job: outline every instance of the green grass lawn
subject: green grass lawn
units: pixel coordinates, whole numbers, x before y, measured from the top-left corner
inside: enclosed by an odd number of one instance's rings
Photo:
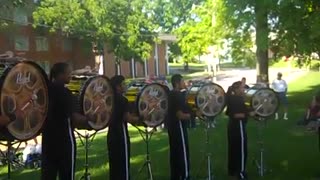
[[[258,156],[259,148],[257,143],[258,137],[258,132],[257,123],[253,120],[248,123],[248,149],[249,153],[247,165],[247,168],[250,179],[283,180],[308,180],[319,173],[319,159],[318,138],[317,134],[306,132],[304,128],[296,126],[296,122],[303,114],[306,106],[309,102],[316,89],[320,89],[319,73],[311,72],[305,76],[289,84],[289,98],[290,108],[288,121],[280,120],[269,120],[263,134],[265,142],[265,158],[267,166],[273,171],[263,178],[259,178],[255,167],[252,162],[254,158]],[[221,115],[217,120],[217,127],[211,130],[210,134],[211,142],[210,148],[212,153],[213,171],[217,179],[227,179],[226,167],[227,157],[226,151],[227,145],[226,130],[227,120],[225,116]],[[152,164],[154,179],[164,180],[169,179],[169,169],[168,140],[166,132],[156,132],[152,138],[150,145]],[[97,136],[90,149],[89,159],[91,178],[99,180],[108,179],[108,163],[106,139],[106,133],[102,133]],[[195,129],[189,131],[189,141],[191,161],[191,170],[193,177],[198,177],[198,171],[203,178],[205,174],[206,164],[202,161],[205,155],[204,151],[205,133],[202,124]],[[130,127],[131,145],[131,173],[133,179],[146,179],[146,171],[143,171],[139,178],[136,178],[139,168],[143,165],[145,156],[145,145],[136,129]],[[39,179],[39,170],[14,171],[12,179]],[[79,180],[84,171],[84,149],[78,141],[77,172],[75,178]],[[6,173],[6,169],[1,167],[0,172],[3,178]]]

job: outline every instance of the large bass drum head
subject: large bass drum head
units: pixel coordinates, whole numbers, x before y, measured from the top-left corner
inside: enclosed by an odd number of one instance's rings
[[[212,117],[216,116],[221,112],[222,112],[224,108],[226,103],[226,99],[225,92],[222,87],[214,83],[207,83],[202,86],[197,93],[196,98],[195,96],[196,105],[199,111],[204,115],[208,117]]]
[[[111,86],[107,77],[103,76],[96,76],[88,79],[83,85],[80,91],[80,102],[81,110],[84,115],[91,115],[95,117],[95,121],[88,122],[91,128],[98,131],[105,128],[108,124],[111,118],[113,107],[114,102],[113,91]]]
[[[249,89],[246,93],[246,102],[255,112],[258,116],[263,117],[267,117],[271,116],[275,113],[276,113],[279,106],[279,100],[277,95],[273,90],[268,88],[263,88],[257,89],[251,88],[253,89]]]
[[[145,86],[141,91],[137,101],[139,115],[145,118],[143,123],[148,127],[155,127],[161,124],[165,119],[167,114],[168,108],[168,93],[167,88],[166,88],[162,85],[156,83]]]
[[[36,64],[32,62],[28,61],[23,61],[15,64],[5,70],[1,78],[0,85],[1,90],[0,101],[1,111],[1,115],[8,116],[9,114],[13,114],[17,115],[17,112],[21,113],[22,117],[18,118],[10,123],[7,127],[7,129],[11,135],[15,138],[19,140],[28,140],[33,138],[38,135],[47,116],[48,108],[48,80],[47,76],[43,70]]]

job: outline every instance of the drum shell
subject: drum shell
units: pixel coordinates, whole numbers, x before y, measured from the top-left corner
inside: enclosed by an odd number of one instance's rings
[[[277,95],[272,89],[263,87],[254,87],[247,90],[246,89],[245,96],[245,104],[249,110],[255,111],[257,117],[267,118],[271,116],[276,112],[277,112],[279,105],[279,100]],[[269,96],[273,97],[271,99],[267,100],[266,101],[269,109],[268,113],[264,113],[266,112],[262,110],[267,108],[266,106],[262,106],[261,103],[254,102],[255,100],[253,99],[257,99],[258,95],[263,92],[267,92]],[[260,111],[261,109],[263,112],[262,114]],[[263,99],[267,99],[269,98],[265,98]],[[259,98],[262,99],[264,98]]]
[[[17,136],[13,135],[8,128],[10,127],[4,127],[0,128],[0,140],[11,141],[17,140],[21,141],[25,141],[31,139],[32,139],[40,134],[44,123],[47,117],[48,109],[49,104],[48,89],[49,80],[47,75],[43,69],[37,64],[34,62],[25,60],[21,61],[17,60],[9,64],[8,65],[5,69],[1,75],[0,82],[0,84],[1,94],[4,87],[4,84],[7,76],[15,66],[21,63],[27,64],[25,65],[28,66],[32,66],[39,74],[36,75],[40,75],[43,81],[43,84],[45,89],[43,90],[48,90],[45,92],[43,91],[44,95],[43,97],[45,101],[46,99],[44,106],[45,110],[45,114],[43,116],[42,120],[39,124],[35,125],[40,127],[32,130],[34,131],[30,133],[32,134],[25,137],[21,136],[24,134],[21,134]],[[1,111],[1,115],[4,115],[2,109]],[[15,133],[18,134],[20,133]]]
[[[170,90],[169,89],[167,86],[157,83],[152,83],[147,85],[146,85],[142,88],[141,89],[138,94],[134,103],[135,104],[135,108],[137,111],[140,117],[141,115],[139,111],[139,100],[143,91],[150,85],[157,85],[161,87],[161,89],[162,87],[168,98],[168,94]],[[134,125],[139,125],[149,127],[155,127],[161,125],[163,123],[167,116],[167,114],[165,114],[165,116],[162,122],[161,122],[154,126],[150,126],[144,122],[140,122]]]
[[[107,81],[108,87],[111,92],[112,96],[112,100],[111,109],[113,108],[113,91],[109,82],[109,80],[107,77],[100,75],[96,75],[98,76],[87,76],[74,81],[71,85],[69,85],[70,90],[73,92],[73,107],[75,111],[81,113],[81,114],[85,114],[85,107],[84,105],[85,97],[87,90],[89,90],[90,93],[90,89],[86,89],[91,85],[91,83],[97,79],[99,80],[103,79]],[[109,122],[103,121],[102,124],[96,124],[92,123],[91,126],[89,121],[88,125],[95,130],[98,131],[105,128],[108,124]],[[103,101],[101,102],[106,102],[106,99],[100,98],[98,99]],[[90,110],[92,107],[92,101],[90,101]],[[109,117],[112,117],[111,116],[111,112]],[[109,121],[111,119],[110,118],[107,120]],[[96,92],[95,90],[92,91]],[[91,111],[87,112],[90,113],[90,112]]]

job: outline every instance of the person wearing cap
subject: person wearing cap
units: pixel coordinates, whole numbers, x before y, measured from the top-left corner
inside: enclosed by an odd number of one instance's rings
[[[272,83],[272,88],[277,94],[281,104],[283,105],[284,109],[284,114],[283,118],[284,120],[288,120],[288,115],[287,117],[288,111],[288,106],[287,93],[288,87],[286,81],[282,79],[282,73],[279,72],[277,75],[277,79],[275,79]],[[277,111],[275,114],[275,120],[277,120],[279,119],[279,115]]]

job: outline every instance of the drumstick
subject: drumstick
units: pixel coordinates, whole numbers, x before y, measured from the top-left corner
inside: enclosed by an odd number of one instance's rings
[[[265,103],[269,100],[265,99],[264,98],[264,102],[260,104],[257,108],[258,111],[263,105]]]
[[[155,108],[159,106],[160,105],[160,101],[159,103],[157,103],[156,107],[152,108],[150,112],[147,114],[150,115],[155,109]]]
[[[37,100],[37,95],[33,94],[31,98],[21,109],[23,111],[35,100]]]
[[[97,107],[94,111],[93,113],[95,114],[98,110],[100,107],[100,105],[98,106]]]

